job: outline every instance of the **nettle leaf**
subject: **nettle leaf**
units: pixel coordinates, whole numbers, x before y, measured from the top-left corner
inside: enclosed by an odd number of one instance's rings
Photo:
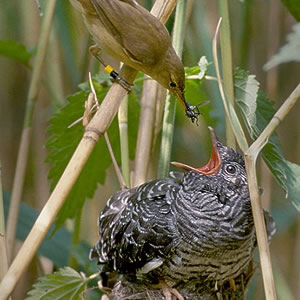
[[[39,278],[39,281],[33,285],[34,288],[30,291],[28,293],[26,300],[54,300],[52,299],[61,300],[71,300],[84,299],[80,296],[85,289],[87,284],[91,279],[84,276],[73,269],[69,267],[65,267],[57,272]]]
[[[46,145],[49,151],[47,160],[51,165],[48,177],[51,181],[51,189],[53,190],[71,158],[84,133],[84,129],[81,122],[68,129],[68,126],[81,117],[84,111],[84,104],[87,99],[89,92],[85,85],[81,85],[83,89],[77,93],[67,98],[67,104],[57,113],[53,117],[50,121],[50,126],[49,130],[50,134]],[[101,137],[95,147],[80,175],[67,198],[56,220],[56,226],[59,227],[65,222],[67,218],[74,218],[76,214],[82,207],[86,198],[92,197],[99,183],[104,185],[105,181],[107,168],[111,165],[111,159],[104,138]],[[129,104],[129,134],[130,158],[133,159],[134,155],[137,132],[138,116],[139,107],[135,99],[134,95],[130,95]],[[116,117],[108,130],[108,134],[118,163],[120,162],[120,155],[119,132]],[[94,84],[99,101],[102,101],[109,87],[103,87],[98,81],[94,80]]]
[[[269,100],[265,94],[258,91],[256,98],[254,92],[259,85],[252,75],[248,75],[248,72],[238,69],[237,69],[234,76],[235,82],[235,86],[236,102],[240,109],[251,138],[255,140],[267,125],[275,113],[273,106],[273,102]],[[286,192],[287,197],[289,197],[296,208],[300,211],[300,166],[292,163],[284,159],[279,141],[277,135],[273,134],[264,148],[262,152],[262,156],[277,181]],[[256,105],[256,109],[254,112],[253,110]]]
[[[29,66],[29,61],[31,58],[33,54],[33,52],[28,51],[24,45],[22,44],[17,43],[14,41],[12,41],[0,40],[0,55],[16,60],[23,63],[28,66]]]
[[[271,59],[263,66],[264,70],[269,70],[274,67],[280,64],[292,61],[295,61],[300,62],[300,23],[296,23],[293,27],[294,32],[288,34],[287,39],[287,43],[283,46],[280,48],[279,53],[278,53],[271,57]]]

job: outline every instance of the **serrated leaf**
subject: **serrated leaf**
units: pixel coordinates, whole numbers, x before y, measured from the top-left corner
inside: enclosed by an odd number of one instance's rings
[[[296,23],[293,27],[294,32],[288,34],[287,38],[287,42],[285,45],[280,48],[279,53],[278,53],[271,57],[271,59],[263,66],[264,70],[269,70],[274,67],[282,63],[290,62],[291,61],[295,61],[300,62],[300,23]]]
[[[73,154],[84,133],[84,129],[81,123],[77,124],[70,128],[67,127],[81,117],[84,111],[84,103],[87,99],[89,92],[84,84],[83,90],[67,98],[67,105],[60,110],[51,120],[49,129],[50,135],[46,145],[49,151],[47,161],[51,163],[51,168],[49,172],[49,177],[51,181],[51,189],[53,189],[57,183]],[[111,159],[104,139],[100,138],[76,182],[66,200],[56,220],[56,227],[61,226],[67,218],[74,218],[77,213],[82,207],[86,198],[91,198],[96,190],[98,184],[104,184],[106,175],[106,170],[111,164]],[[134,158],[138,119],[138,104],[136,103],[134,95],[130,95],[129,106],[129,114],[130,118],[129,125],[129,134],[130,158]],[[118,129],[117,120],[115,119],[109,128],[108,133],[117,161],[120,162],[119,130]],[[100,83],[95,80],[94,84],[100,103],[107,92],[107,87],[103,87]]]
[[[234,76],[235,80],[239,84],[235,85],[235,94],[239,97],[236,102],[240,109],[250,135],[253,140],[257,139],[257,138],[269,122],[275,113],[273,106],[273,102],[269,100],[265,94],[259,91],[256,99],[242,95],[242,91],[239,87],[241,86],[243,80],[247,82],[254,79],[249,79],[250,75],[243,70],[237,69]],[[284,159],[281,149],[279,141],[275,133],[270,138],[268,143],[264,148],[262,152],[262,156],[277,181],[282,187],[286,191],[287,195],[291,200],[295,207],[300,211],[300,166],[292,163]],[[249,113],[248,108],[250,104],[245,102],[246,101],[256,101],[256,105],[255,118]],[[248,94],[248,90],[244,91]]]
[[[17,43],[14,41],[12,41],[0,40],[0,55],[16,60],[23,63],[28,66],[29,65],[29,61],[34,53],[27,51],[26,47],[22,44]]]
[[[39,278],[39,281],[32,286],[34,287],[28,294],[25,300],[76,300],[83,299],[79,296],[84,290],[87,283],[91,280],[88,278],[86,278],[73,269],[69,267],[65,267],[57,272]]]

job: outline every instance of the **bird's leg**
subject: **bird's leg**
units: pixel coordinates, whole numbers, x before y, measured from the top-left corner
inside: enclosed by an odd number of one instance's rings
[[[165,297],[165,300],[172,300],[172,294],[179,300],[184,300],[183,296],[176,290],[178,289],[172,288],[169,285],[163,281],[160,281],[158,284],[154,285],[154,288],[161,288],[163,293]]]
[[[101,49],[96,45],[94,45],[90,47],[89,50],[96,59],[103,65],[106,72],[112,77],[112,81],[115,82],[119,83],[128,93],[131,92],[131,88],[132,84],[128,82],[124,79],[114,70],[112,66],[106,64],[103,60],[100,55]]]

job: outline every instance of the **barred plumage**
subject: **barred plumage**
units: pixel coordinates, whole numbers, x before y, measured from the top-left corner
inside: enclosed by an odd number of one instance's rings
[[[173,163],[179,167],[183,168],[188,172],[182,173],[172,173],[171,178],[154,180],[135,188],[119,192],[110,198],[105,209],[101,212],[98,221],[100,239],[96,246],[91,250],[91,258],[97,258],[100,264],[104,264],[103,273],[113,271],[123,274],[129,274],[131,279],[142,275],[148,279],[164,280],[170,286],[193,291],[204,282],[212,282],[217,286],[221,286],[230,279],[236,278],[245,271],[251,261],[256,242],[245,167],[242,157],[234,150],[221,144],[211,128],[213,143],[212,157],[207,165],[198,169],[179,163]]]

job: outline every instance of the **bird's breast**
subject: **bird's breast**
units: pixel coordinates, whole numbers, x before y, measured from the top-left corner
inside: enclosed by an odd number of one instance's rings
[[[230,278],[234,278],[240,275],[248,265],[252,258],[252,254],[254,247],[250,241],[245,241],[242,246],[234,250],[217,252],[216,249],[206,250],[196,248],[189,242],[181,242],[177,247],[171,259],[160,268],[160,272],[164,275],[165,280],[173,285],[173,286],[182,281],[199,280],[205,278],[205,280],[213,280],[221,284]]]

